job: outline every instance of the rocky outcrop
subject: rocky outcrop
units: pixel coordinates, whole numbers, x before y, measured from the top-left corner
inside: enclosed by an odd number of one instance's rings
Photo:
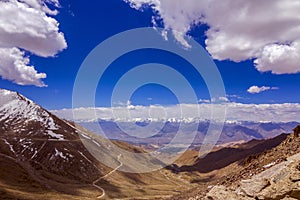
[[[254,199],[265,200],[275,200],[286,199],[284,200],[300,199],[300,153],[290,157],[285,161],[275,165],[271,164],[266,166],[267,170],[254,176],[250,179],[246,180],[242,180],[237,186],[233,186],[227,187],[220,185],[213,187],[206,195],[204,199],[211,200],[219,200],[223,199],[234,200],[250,200]]]
[[[294,134],[294,138],[298,138],[300,134],[300,125],[298,125],[294,130],[293,128]]]

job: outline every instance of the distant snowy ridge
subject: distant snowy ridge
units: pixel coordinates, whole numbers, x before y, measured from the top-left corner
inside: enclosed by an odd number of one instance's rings
[[[141,122],[145,121],[162,122],[188,122],[203,121],[207,120],[214,121],[214,119],[210,119],[212,108],[216,110],[221,109],[225,104],[219,105],[217,104],[201,103],[203,104],[186,104],[167,106],[143,106],[117,107],[109,108],[105,107],[87,108],[64,109],[50,111],[59,117],[77,122],[96,122],[100,120],[122,122]],[[300,122],[300,103],[268,104],[247,104],[228,102],[226,106],[227,113],[226,118],[226,123],[236,123],[242,121],[248,121],[265,123],[272,122]],[[185,110],[185,115],[181,115],[181,107]],[[200,115],[196,112],[199,108]]]

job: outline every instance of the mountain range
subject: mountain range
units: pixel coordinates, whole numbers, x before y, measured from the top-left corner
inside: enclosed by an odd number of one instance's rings
[[[209,198],[218,199],[213,192],[222,186],[223,190],[239,187],[234,185],[243,179],[248,179],[270,167],[280,165],[287,157],[300,153],[299,138],[294,138],[288,134],[280,134],[286,130],[291,131],[296,122],[286,123],[265,123],[241,122],[227,123],[224,128],[224,135],[214,149],[204,157],[200,157],[197,145],[191,147],[174,163],[164,168],[146,173],[129,173],[121,170],[132,167],[131,159],[120,154],[116,157],[103,137],[76,123],[60,118],[18,93],[6,90],[0,89],[0,191],[1,199],[137,199],[196,199]],[[136,141],[114,139],[112,143],[129,152],[144,153],[153,150],[148,145],[155,149],[155,144],[164,144],[166,140],[162,139],[162,143],[154,143],[155,138],[158,142],[158,136],[154,136],[148,144],[142,144]],[[159,134],[162,138],[166,137],[172,137],[176,130],[177,122],[169,122]],[[113,134],[117,127],[113,121],[101,121],[104,127]],[[209,122],[202,122],[198,129],[199,133],[204,133]],[[290,194],[297,198],[299,190],[295,189],[290,193],[284,193],[285,197]],[[111,167],[105,164],[107,159],[111,161]],[[138,122],[138,126],[144,126],[146,122]],[[298,184],[300,179],[293,179],[293,183]],[[89,150],[85,145],[89,144]],[[132,163],[138,165],[143,163]]]
[[[294,127],[298,125],[300,122],[292,121],[288,122],[268,121],[254,121],[232,120],[226,120],[223,124],[218,121],[202,119],[196,117],[176,118],[165,118],[162,117],[146,118],[134,116],[146,112],[144,107],[135,106],[132,111],[131,108],[113,108],[110,110],[107,108],[95,108],[95,110],[88,108],[69,109],[57,110],[51,111],[58,116],[75,122],[90,130],[95,133],[99,134],[112,140],[124,141],[136,145],[152,145],[161,147],[169,143],[176,136],[179,131],[188,137],[192,132],[197,131],[193,142],[190,146],[195,147],[201,145],[207,135],[210,126],[223,126],[220,136],[216,139],[218,145],[234,142],[243,141],[245,142],[254,139],[263,139],[272,138],[283,133],[291,133]],[[122,114],[123,118],[109,118],[108,115],[113,111],[116,110]],[[133,116],[130,119],[130,116],[125,117],[131,110]],[[182,140],[180,142],[184,143],[186,141]],[[166,108],[169,112],[170,107]],[[95,118],[94,113],[98,116]]]
[[[157,122],[152,122],[151,127],[147,128],[147,122],[136,122],[134,127],[132,123],[124,122],[106,121],[102,120],[97,122],[80,122],[79,124],[88,129],[98,134],[100,134],[113,140],[118,140],[125,141],[132,144],[138,145],[142,144],[147,145],[162,146],[168,144],[176,135],[179,129],[181,123],[177,122],[166,122],[160,131],[161,123]],[[245,142],[254,139],[266,139],[275,137],[283,133],[291,133],[294,127],[295,127],[300,123],[296,122],[284,122],[280,123],[270,122],[254,122],[243,121],[239,122],[228,122],[224,124],[223,129],[217,141],[217,145],[220,145],[233,142]],[[193,122],[185,123],[183,133],[188,136],[193,131],[195,126],[198,126],[197,135],[196,133],[194,141],[190,146],[195,147],[201,145],[206,135],[211,121],[200,121],[198,125]],[[149,132],[153,132],[153,130],[159,130],[156,135],[147,138],[141,137],[143,138],[136,137],[135,135],[145,136]],[[129,130],[135,134],[133,135],[127,134],[123,129]],[[139,126],[142,126],[142,133]],[[101,129],[98,128],[100,124]]]

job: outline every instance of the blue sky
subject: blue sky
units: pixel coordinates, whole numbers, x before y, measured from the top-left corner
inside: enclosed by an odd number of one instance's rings
[[[37,71],[47,73],[47,78],[43,80],[49,87],[21,86],[6,80],[0,79],[0,87],[3,88],[17,91],[21,93],[48,109],[72,108],[72,93],[73,85],[77,72],[85,58],[93,48],[106,39],[118,33],[135,28],[152,26],[151,20],[154,12],[150,8],[146,9],[142,12],[138,10],[131,8],[128,4],[121,0],[98,1],[94,0],[87,1],[61,1],[61,7],[58,15],[54,17],[60,24],[59,28],[64,34],[68,47],[53,58],[44,58],[27,52],[30,57],[30,64],[34,65]],[[300,80],[300,73],[288,74],[273,74],[270,72],[260,72],[254,66],[252,58],[247,60],[239,62],[225,61],[215,61],[224,81],[226,92],[230,101],[245,103],[253,103],[257,104],[268,103],[300,103],[300,94],[298,91]],[[169,65],[181,71],[190,79],[199,99],[207,99],[209,98],[206,86],[201,79],[195,79],[193,71],[186,67],[186,63],[177,59],[172,55],[162,52],[145,50],[136,52],[121,58],[115,62],[107,76],[102,86],[102,93],[97,93],[97,106],[109,106],[109,94],[118,77],[135,65],[154,61]],[[174,95],[166,88],[156,85],[147,85],[136,91],[131,100],[132,103],[141,105],[158,104],[168,105],[178,103]],[[196,41],[205,46],[205,33],[208,29],[208,25],[198,25],[191,29],[188,34],[193,37]],[[258,94],[251,94],[247,92],[248,88],[255,85],[260,87],[265,86],[275,87],[279,89],[266,91]]]

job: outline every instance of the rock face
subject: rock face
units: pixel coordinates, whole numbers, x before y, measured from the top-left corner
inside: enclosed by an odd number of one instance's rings
[[[296,199],[300,199],[300,153],[290,157],[285,161],[271,167],[265,171],[254,176],[250,179],[246,180],[242,180],[237,186],[226,187],[221,185],[213,187],[206,195],[204,199],[211,200],[219,200],[223,199],[234,200],[247,200],[254,199],[265,200]],[[271,166],[272,164],[269,165],[265,167]]]
[[[298,125],[294,130],[293,128],[294,134],[294,138],[298,138],[300,133],[300,125]]]

